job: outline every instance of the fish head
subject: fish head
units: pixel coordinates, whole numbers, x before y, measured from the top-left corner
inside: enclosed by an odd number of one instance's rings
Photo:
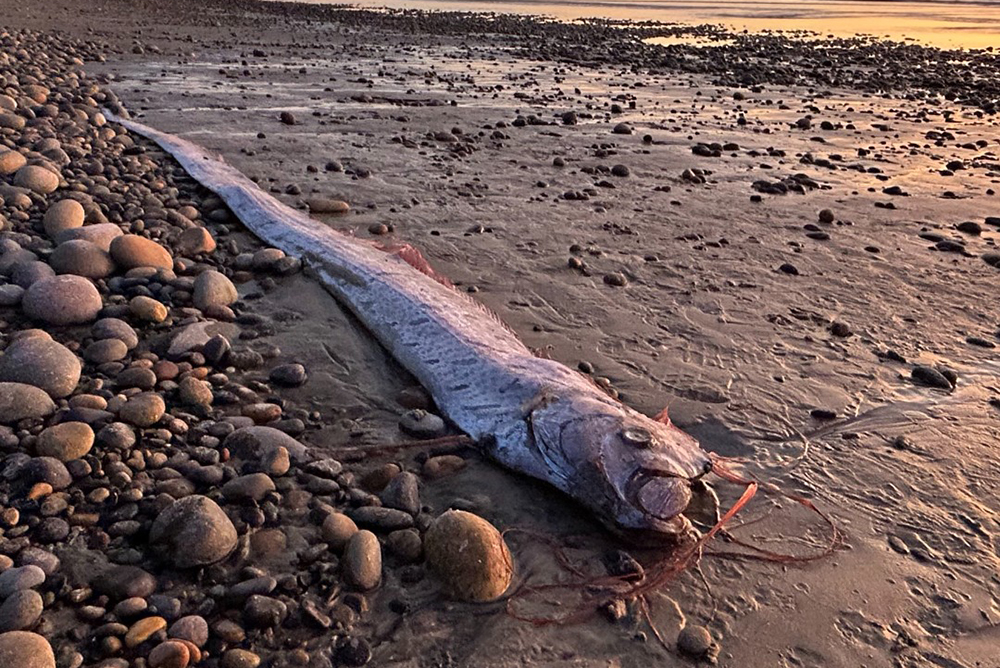
[[[692,527],[683,514],[692,497],[691,483],[711,470],[712,462],[695,439],[671,424],[652,419],[609,398],[582,393],[578,396],[565,396],[555,399],[532,413],[532,432],[539,450],[552,466],[561,467],[566,482],[560,487],[591,510],[610,528],[636,537],[675,540],[687,534]]]

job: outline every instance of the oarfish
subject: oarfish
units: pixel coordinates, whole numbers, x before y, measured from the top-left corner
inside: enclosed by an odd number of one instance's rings
[[[235,168],[191,142],[109,113],[108,119],[152,140],[173,156],[192,177],[221,198],[244,225],[265,242],[301,259],[321,282],[429,392],[443,415],[476,442],[484,453],[506,467],[554,485],[587,508],[611,529],[648,532],[676,538],[691,527],[682,514],[691,499],[691,482],[710,471],[713,463],[694,439],[668,422],[645,416],[609,396],[584,375],[560,363],[534,355],[496,315],[464,293],[438,282],[397,255],[336,231],[270,196]]]

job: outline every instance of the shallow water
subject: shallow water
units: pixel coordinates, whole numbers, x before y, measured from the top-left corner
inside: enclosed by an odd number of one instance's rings
[[[824,35],[847,36],[862,34],[899,40],[910,39],[925,44],[947,48],[988,48],[1000,45],[1000,4],[981,2],[800,2],[793,0],[771,0],[764,2],[740,2],[721,0],[552,0],[537,2],[526,0],[480,0],[472,2],[460,2],[456,0],[353,0],[356,6],[459,11],[489,11],[545,15],[564,20],[592,17],[699,24],[705,23],[722,24],[738,30],[810,31]],[[332,0],[302,0],[311,3],[332,3]]]

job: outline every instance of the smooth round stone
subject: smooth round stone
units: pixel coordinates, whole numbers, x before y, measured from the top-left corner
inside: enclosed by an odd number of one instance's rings
[[[47,236],[52,237],[65,230],[82,227],[86,216],[84,208],[78,201],[71,199],[63,199],[49,206],[43,218],[43,226]]]
[[[173,266],[173,260],[169,252],[164,247],[152,240],[144,237],[132,234],[126,234],[114,239],[110,246],[110,253],[116,264],[124,270],[140,267],[153,267],[172,270]]]
[[[292,363],[278,366],[272,369],[269,375],[271,381],[284,386],[291,387],[301,386],[307,381],[308,377],[305,367],[302,364]]]
[[[92,282],[84,277],[72,275],[62,275],[41,280],[31,285],[22,297],[22,308],[29,317],[52,325],[61,326],[86,323],[95,320],[102,307],[101,296]]]
[[[129,350],[135,348],[139,342],[138,336],[134,329],[125,321],[115,318],[103,318],[94,323],[91,329],[92,336],[96,339],[117,339],[123,341]]]
[[[272,427],[262,426],[249,426],[238,429],[224,439],[223,445],[235,456],[247,460],[260,460],[269,452],[280,446],[285,448],[293,461],[304,461],[307,457],[307,447],[287,434]]]
[[[27,164],[27,160],[24,155],[16,151],[7,150],[0,153],[0,175],[7,176],[16,172]]]
[[[274,482],[269,476],[263,473],[253,473],[234,478],[223,485],[222,492],[228,501],[241,502],[261,501],[266,495],[276,489]]]
[[[168,640],[154,648],[150,653],[147,660],[150,668],[186,668],[191,660],[191,656],[190,651],[185,643],[178,641],[170,641]]]
[[[116,601],[134,598],[147,598],[155,592],[157,585],[155,577],[146,571],[136,566],[121,565],[113,567],[102,573],[91,581],[91,586],[95,591]]]
[[[164,415],[166,408],[164,400],[160,395],[150,392],[146,392],[132,396],[120,409],[118,415],[121,420],[129,424],[142,428],[150,427],[158,422]]]
[[[10,244],[0,255],[0,273],[6,276],[10,276],[17,265],[26,262],[37,261],[38,257],[35,253],[22,248],[13,242],[9,242]]]
[[[200,273],[194,282],[193,300],[195,307],[203,311],[211,307],[227,306],[237,301],[238,295],[235,285],[225,275],[213,270]]]
[[[42,596],[32,590],[21,590],[7,598],[0,607],[0,632],[26,630],[35,626],[43,611],[44,606]]]
[[[154,323],[159,323],[164,321],[168,315],[168,310],[166,306],[160,302],[148,296],[140,295],[132,298],[128,304],[129,313],[134,317],[142,321]]]
[[[40,433],[35,445],[36,455],[51,457],[64,462],[80,459],[88,453],[92,448],[95,438],[94,432],[90,426],[81,422],[66,422],[46,428]]]
[[[677,642],[677,646],[681,653],[696,658],[704,657],[713,649],[714,642],[710,633],[706,627],[699,625],[686,625],[679,633]]]
[[[139,367],[130,367],[119,373],[115,380],[115,384],[121,388],[137,388],[146,390],[150,390],[154,388],[157,382],[157,375],[150,369]]]
[[[350,206],[345,202],[340,200],[329,198],[318,197],[308,199],[306,203],[311,213],[330,214],[341,214],[346,213],[350,210]]]
[[[60,180],[60,176],[50,170],[40,166],[34,165],[25,165],[16,172],[13,181],[14,186],[26,188],[36,193],[43,195],[48,195],[55,191],[59,186]]]
[[[192,405],[201,405],[206,406],[211,405],[214,397],[210,384],[205,381],[192,377],[186,377],[180,381],[178,389],[178,397],[182,403]]]
[[[74,240],[84,240],[93,243],[106,252],[110,251],[110,247],[113,240],[123,235],[122,230],[116,225],[112,223],[101,223],[77,228],[73,228],[65,230],[56,234],[53,240],[56,244],[62,244]]]
[[[150,530],[150,542],[162,548],[162,555],[179,568],[186,568],[207,565],[224,559],[235,549],[238,537],[235,528],[223,510],[211,499],[197,494],[176,501],[157,516]]]
[[[261,658],[256,654],[247,650],[241,649],[229,649],[223,654],[221,662],[221,668],[258,668],[261,663]]]
[[[450,510],[435,519],[424,536],[424,549],[428,566],[434,571],[449,596],[462,601],[487,601],[496,599],[506,591],[513,577],[513,560],[501,533],[487,521],[473,514],[458,510]]]
[[[248,597],[244,609],[244,617],[249,625],[259,628],[269,628],[279,626],[287,616],[288,610],[286,604],[276,598],[255,594]]]
[[[186,640],[192,643],[198,647],[202,647],[208,642],[209,636],[209,628],[207,622],[203,617],[195,615],[190,615],[181,618],[174,622],[170,627],[168,633],[168,637]]]
[[[443,436],[446,432],[446,425],[441,417],[420,409],[414,409],[404,413],[399,422],[400,429],[406,433],[418,439],[431,439]]]
[[[42,280],[55,276],[55,272],[51,266],[44,262],[38,261],[21,262],[14,266],[11,277],[14,283],[26,290],[32,285]]]
[[[201,254],[205,254],[214,252],[217,246],[215,240],[207,229],[202,227],[195,227],[184,230],[181,234],[178,239],[176,246],[178,251],[181,255],[189,257]]]
[[[128,348],[125,342],[116,338],[109,338],[96,341],[87,346],[82,355],[86,361],[97,365],[122,360],[128,353]]]
[[[32,589],[39,586],[45,582],[46,578],[45,572],[38,565],[27,565],[8,569],[0,573],[0,600],[4,600],[17,592]]]
[[[11,423],[26,419],[46,417],[54,412],[56,407],[50,396],[42,389],[28,384],[12,382],[0,382],[0,423]]]
[[[22,116],[9,113],[0,113],[0,127],[19,131],[23,130],[26,124],[26,119]]]
[[[72,481],[72,477],[64,464],[55,458],[47,457],[34,457],[18,470],[18,478],[24,485],[29,486],[40,483],[47,485],[53,490],[62,490],[69,486]]]
[[[363,591],[371,590],[378,586],[381,579],[382,561],[381,547],[377,537],[372,532],[365,530],[360,530],[351,537],[344,551],[342,566],[345,579],[349,585]]]
[[[75,389],[80,378],[82,367],[79,359],[66,347],[52,340],[39,337],[31,337],[18,340],[11,344],[0,358],[0,381],[26,384],[41,388],[54,398],[61,398],[69,395]]]
[[[130,648],[136,647],[144,642],[160,631],[164,631],[167,627],[167,622],[163,617],[157,616],[152,616],[141,619],[133,624],[129,629],[125,637],[125,645]]]
[[[9,307],[19,305],[25,291],[20,285],[13,284],[0,285],[0,307]]]
[[[341,552],[351,539],[359,530],[355,522],[347,516],[341,513],[333,512],[328,515],[324,520],[320,530],[321,539],[329,545],[330,549],[336,552]]]
[[[419,532],[414,529],[404,529],[391,532],[386,539],[386,544],[390,551],[399,559],[405,563],[410,563],[418,561],[422,554],[422,541]]]
[[[44,637],[34,633],[23,631],[11,631],[4,633],[0,633],[0,666],[7,668],[57,668],[54,654],[50,644]]]
[[[92,242],[78,239],[65,242],[56,247],[48,260],[57,274],[69,274],[94,279],[105,278],[115,272],[115,265],[109,254]]]
[[[134,429],[130,426],[120,422],[113,422],[100,429],[96,436],[96,441],[101,447],[108,448],[115,450],[127,450],[134,446],[136,439]]]

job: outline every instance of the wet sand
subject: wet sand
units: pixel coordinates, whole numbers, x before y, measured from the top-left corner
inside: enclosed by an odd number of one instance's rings
[[[529,345],[573,367],[584,362],[629,404],[651,415],[664,408],[709,451],[741,460],[747,471],[812,499],[832,516],[847,536],[835,555],[814,564],[787,566],[709,558],[653,597],[653,618],[664,637],[673,640],[685,622],[708,626],[721,647],[720,666],[995,666],[998,618],[997,429],[997,321],[990,300],[999,273],[990,263],[996,244],[997,122],[974,106],[933,96],[884,97],[854,88],[755,82],[749,87],[720,86],[717,72],[634,71],[625,64],[535,60],[521,41],[478,34],[399,33],[390,25],[330,22],[309,16],[235,15],[209,4],[210,28],[194,13],[124,15],[111,3],[105,13],[61,25],[68,32],[91,30],[122,52],[88,65],[142,121],[213,148],[291,204],[316,194],[346,200],[353,211],[322,222],[365,238],[380,225],[422,250],[433,266],[498,313]],[[599,617],[571,627],[535,627],[507,618],[500,607],[450,604],[426,581],[410,588],[390,574],[363,626],[374,647],[373,665],[680,665],[640,625],[612,624]],[[297,391],[296,401],[337,425],[314,435],[314,449],[384,443],[397,437],[395,394],[411,382],[326,293],[298,278],[264,302],[297,315],[270,340],[308,367],[315,382]],[[461,474],[425,486],[426,502],[438,510],[459,502],[497,524],[553,536],[585,564],[617,542],[560,496],[476,458]],[[780,497],[761,495],[737,520],[732,533],[759,546],[807,554],[820,548],[825,535],[813,516]],[[535,583],[564,577],[543,542],[514,535],[510,540],[522,577]],[[910,378],[917,365],[955,370],[955,388],[933,389]],[[740,488],[713,480],[724,507],[736,500]],[[12,12],[11,24],[48,22],[28,9]],[[411,603],[407,615],[390,613],[389,600],[401,596]],[[280,112],[292,112],[295,125],[280,123]],[[392,458],[412,468],[410,454]],[[778,195],[774,183],[794,186]]]

